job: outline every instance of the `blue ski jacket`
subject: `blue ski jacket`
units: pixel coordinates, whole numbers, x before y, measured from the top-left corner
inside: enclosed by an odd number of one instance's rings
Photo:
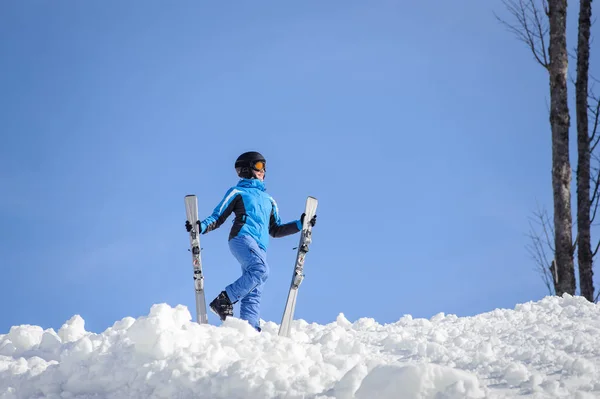
[[[264,183],[258,179],[241,179],[237,185],[228,189],[223,198],[215,208],[212,214],[200,222],[201,233],[205,234],[221,226],[233,211],[235,218],[229,235],[229,239],[239,236],[245,235],[253,237],[261,248],[266,251],[269,244],[269,235],[275,238],[289,235],[299,232],[302,227],[301,220],[296,220],[282,225],[276,201],[266,191]]]

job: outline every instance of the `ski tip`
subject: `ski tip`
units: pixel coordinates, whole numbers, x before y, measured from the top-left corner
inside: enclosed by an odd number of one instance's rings
[[[193,198],[197,196],[193,194],[189,194],[184,197],[186,198]]]

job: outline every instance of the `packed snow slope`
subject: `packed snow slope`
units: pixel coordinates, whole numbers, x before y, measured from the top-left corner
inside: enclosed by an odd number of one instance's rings
[[[341,313],[336,321],[326,325],[310,324],[300,320],[294,321],[291,339],[277,336],[278,324],[267,322],[260,334],[241,319],[229,319],[221,326],[199,325],[191,320],[190,312],[183,306],[154,305],[146,317],[122,319],[100,334],[85,331],[83,318],[75,315],[57,331],[29,325],[13,326],[6,335],[0,335],[0,398],[321,398],[433,398],[600,398],[600,307],[577,297],[548,297],[538,302],[518,305],[514,310],[498,310],[472,317],[439,314],[428,320],[404,316],[394,323],[382,325],[367,317],[351,323]]]

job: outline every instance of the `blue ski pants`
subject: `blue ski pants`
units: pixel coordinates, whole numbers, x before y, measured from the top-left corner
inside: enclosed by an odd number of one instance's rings
[[[263,286],[268,277],[269,269],[266,259],[266,252],[260,248],[254,239],[248,236],[238,236],[229,240],[229,247],[231,252],[241,265],[242,275],[235,281],[226,287],[225,289],[232,303],[240,301],[240,318],[247,321],[256,329],[260,331],[259,323],[260,321],[260,305]]]

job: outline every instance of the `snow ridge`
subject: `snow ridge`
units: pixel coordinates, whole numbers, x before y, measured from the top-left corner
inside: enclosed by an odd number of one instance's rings
[[[394,323],[382,325],[367,317],[351,323],[341,313],[333,323],[323,325],[294,320],[291,339],[278,337],[278,324],[265,321],[262,333],[258,333],[244,321],[231,317],[221,326],[197,325],[185,306],[154,305],[147,316],[136,318],[126,317],[99,334],[85,331],[83,319],[76,314],[57,331],[29,325],[13,326],[6,335],[0,335],[0,399],[43,398],[304,398],[372,399],[405,398],[433,399],[522,397],[527,398],[600,398],[600,307],[581,298],[566,295],[518,305],[513,310],[499,309],[472,317],[439,314],[429,319],[414,319],[407,314]]]

